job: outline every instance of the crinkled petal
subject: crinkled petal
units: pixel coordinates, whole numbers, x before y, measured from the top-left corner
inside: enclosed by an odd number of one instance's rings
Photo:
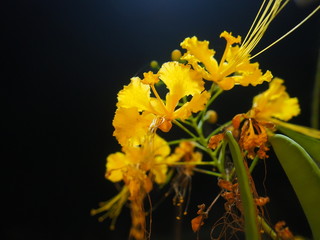
[[[142,143],[144,139],[148,132],[150,126],[155,117],[152,113],[144,112],[140,114],[137,108],[118,108],[115,114],[113,121],[113,125],[115,129],[112,136],[115,136],[118,141],[122,146],[129,145],[138,145]]]
[[[246,62],[241,63],[243,64],[238,65],[236,69],[237,71],[233,77],[235,81],[235,85],[236,84],[244,86],[248,86],[250,83],[253,87],[254,86],[261,84],[266,81],[266,82],[270,82],[273,76],[272,75],[270,71],[267,71],[264,75],[259,68],[259,64],[257,63],[251,63],[248,61]]]
[[[247,54],[244,56],[242,56],[242,59],[240,63],[236,64],[232,67],[228,66],[230,65],[234,62],[236,62],[236,59],[240,57],[238,55],[240,50],[239,46],[234,46],[236,47],[230,47],[230,48],[227,54],[226,61],[229,63],[225,65],[227,66],[222,67],[222,69],[228,69],[224,73],[229,75],[229,74],[233,73],[234,74],[229,77],[234,80],[234,84],[238,85],[247,86],[250,84],[254,86],[261,84],[266,81],[270,82],[273,76],[272,75],[270,71],[268,71],[264,74],[262,74],[262,72],[259,68],[259,64],[257,63],[250,63],[249,56],[251,55]]]
[[[286,121],[290,120],[293,116],[297,116],[300,112],[299,103],[297,98],[290,98],[289,94],[286,92],[286,88],[282,85],[284,81],[278,78],[276,78],[271,81],[269,85],[269,89],[262,93],[254,97],[253,102],[253,108],[256,114],[255,118],[265,119],[269,119],[273,117],[282,120]]]
[[[171,150],[166,140],[157,135],[155,135],[154,138],[153,152],[154,156],[161,156],[163,158],[169,155]]]
[[[175,118],[183,119],[187,119],[191,114],[191,113],[195,113],[200,111],[204,109],[205,105],[208,101],[210,97],[210,93],[206,91],[203,92],[199,94],[195,94],[190,101],[191,102],[188,102],[175,111],[175,115],[174,113]]]
[[[204,83],[202,79],[200,74],[195,71],[188,65],[184,65],[177,62],[168,62],[163,64],[159,71],[160,78],[166,85],[169,90],[170,94],[175,96],[175,97],[180,99],[185,96],[192,95],[196,93],[200,93],[204,88]]]
[[[136,77],[135,77],[131,79],[131,83],[123,88],[118,94],[118,100],[117,107],[130,108],[134,107],[138,108],[139,111],[147,110],[152,112],[152,109],[150,103],[151,98],[150,95],[150,86],[142,83],[140,78]]]
[[[105,177],[111,181],[113,182],[117,182],[123,179],[123,173],[126,171],[128,162],[126,157],[125,154],[124,154],[120,152],[116,152],[118,153],[111,154],[107,157],[107,161],[106,166],[107,169]]]
[[[199,41],[195,36],[191,38],[187,38],[180,44],[182,48],[186,49],[187,51],[181,59],[186,60],[187,60],[189,64],[192,64],[193,68],[198,71],[202,73],[203,77],[207,80],[212,80],[216,77],[214,77],[218,70],[218,64],[216,60],[215,58],[214,60],[215,51],[211,49],[209,49],[209,42],[207,41]],[[198,64],[200,63],[204,64],[205,68],[202,67]]]
[[[151,170],[152,173],[155,177],[155,179],[154,179],[156,183],[161,184],[165,182],[167,178],[167,172],[168,168],[166,164],[156,164],[158,165],[154,165]]]
[[[171,150],[167,142],[162,138],[157,135],[154,135],[150,140],[149,142],[144,144],[144,153],[147,157],[149,155],[150,157],[145,159],[146,161],[146,165],[148,166],[146,170],[150,170],[155,177],[155,181],[159,184],[164,182],[166,180],[167,176],[166,177],[167,171],[167,166],[165,160],[168,155],[169,155]]]

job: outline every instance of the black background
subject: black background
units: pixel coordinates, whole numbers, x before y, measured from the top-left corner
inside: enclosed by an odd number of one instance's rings
[[[211,45],[218,53],[223,51],[225,42],[218,35],[224,30],[231,31],[236,35],[245,35],[259,7],[260,1],[216,0],[159,0],[51,1],[22,0],[1,2],[3,40],[1,58],[1,94],[3,106],[1,133],[3,139],[2,164],[2,199],[1,216],[3,229],[0,234],[2,239],[127,239],[130,217],[128,210],[124,209],[114,232],[108,230],[109,222],[99,223],[96,217],[90,217],[90,209],[97,207],[99,202],[111,198],[117,192],[113,184],[104,179],[106,155],[121,149],[112,135],[113,129],[111,124],[115,108],[117,92],[154,59],[160,62],[169,60],[170,52],[177,47],[185,37],[196,35],[201,40],[210,40]],[[302,109],[301,115],[293,119],[294,123],[309,125],[311,99],[319,41],[319,13],[297,31],[269,50],[256,58],[263,70],[270,69],[273,74],[286,80],[287,88],[291,96],[298,96]],[[284,219],[295,233],[310,236],[310,231],[291,187],[274,157],[269,158],[264,166],[261,162],[253,176],[261,187],[266,172],[266,192],[271,198],[268,210],[272,223]],[[266,84],[256,88],[245,88],[237,87],[223,96],[214,106],[220,117],[219,123],[229,120],[234,115],[248,110],[253,96],[266,88]],[[305,17],[315,6],[300,8],[293,3],[289,4],[272,24],[255,52],[278,38]],[[195,175],[192,200],[189,210],[190,214],[183,223],[186,235],[183,239],[196,239],[190,228],[190,220],[195,214],[197,204],[210,202],[218,192],[215,179]],[[171,200],[167,199],[153,214],[152,239],[174,239],[175,210],[171,205]],[[212,219],[218,219],[221,215],[222,201],[213,209]],[[215,220],[208,220],[208,230]],[[209,239],[207,231],[203,239]]]

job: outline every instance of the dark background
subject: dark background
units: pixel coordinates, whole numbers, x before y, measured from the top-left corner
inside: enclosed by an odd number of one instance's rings
[[[218,35],[224,30],[231,31],[236,35],[245,35],[259,7],[261,1],[215,0],[161,0],[50,1],[22,0],[1,2],[3,39],[1,57],[1,96],[4,102],[1,127],[2,145],[2,203],[0,215],[2,222],[1,239],[127,239],[130,217],[128,210],[124,209],[114,232],[108,231],[109,221],[99,223],[96,217],[90,217],[90,209],[97,207],[99,202],[109,199],[117,193],[113,184],[104,179],[106,155],[121,150],[112,135],[113,129],[111,125],[115,108],[117,92],[135,75],[140,73],[153,58],[161,62],[169,60],[170,52],[177,47],[185,37],[196,35],[201,40],[210,40],[211,46],[218,52],[223,50],[225,42]],[[277,45],[256,58],[263,70],[270,69],[274,75],[285,79],[290,96],[298,96],[302,109],[301,115],[293,119],[294,123],[309,125],[311,98],[319,41],[319,13],[298,30]],[[267,174],[266,190],[261,190],[262,195],[266,192],[271,198],[268,210],[272,222],[286,220],[294,233],[310,236],[310,231],[291,187],[274,157],[270,157],[265,164],[260,163],[254,176],[257,184],[262,186],[264,175]],[[237,87],[227,93],[214,106],[220,115],[219,123],[229,120],[234,115],[248,110],[253,95],[267,88],[266,84],[257,88],[245,88]],[[300,8],[291,2],[273,23],[255,52],[277,39],[306,16],[316,5]],[[183,239],[196,239],[190,228],[190,219],[195,216],[197,204],[210,202],[218,192],[215,179],[195,175],[192,200],[189,210],[190,214],[183,223],[186,235]],[[152,239],[174,239],[175,211],[169,198],[153,214]],[[222,200],[212,211],[212,220],[208,220],[208,228],[221,216]],[[210,239],[206,231],[204,239]]]

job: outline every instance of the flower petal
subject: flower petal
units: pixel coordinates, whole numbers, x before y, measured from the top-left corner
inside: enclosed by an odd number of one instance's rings
[[[107,158],[107,162],[106,166],[107,170],[105,177],[111,181],[113,182],[117,182],[123,179],[123,174],[126,170],[128,162],[126,158],[125,154],[124,154],[120,152],[116,152],[118,153],[110,154]]]
[[[139,111],[147,110],[152,111],[150,103],[151,99],[150,94],[150,86],[142,83],[140,78],[136,77],[135,77],[131,79],[131,83],[123,88],[118,94],[118,100],[117,107],[130,108],[134,107],[138,108]]]
[[[176,118],[182,119],[183,120],[188,118],[191,114],[191,113],[195,113],[204,109],[205,105],[208,101],[210,97],[210,93],[206,91],[203,92],[199,94],[195,94],[190,101],[186,103],[177,110],[175,111],[174,116]]]
[[[217,73],[218,69],[218,64],[216,60],[214,59],[215,51],[211,49],[209,49],[209,42],[207,41],[199,41],[195,36],[191,38],[187,38],[180,44],[182,48],[186,49],[187,51],[181,59],[189,61],[187,62],[192,65],[194,69],[202,73],[203,77],[207,80],[213,80],[216,73]],[[205,68],[201,67],[198,63],[203,63],[205,66]]]
[[[191,69],[190,65],[184,65],[177,62],[168,62],[163,64],[158,73],[160,74],[160,78],[166,85],[169,90],[170,94],[176,98],[180,99],[185,96],[192,95],[196,93],[200,93],[204,88],[204,83],[200,74],[195,71]]]
[[[113,126],[116,128],[113,134],[122,146],[129,145],[135,146],[141,144],[144,140],[144,139],[148,132],[150,126],[152,122],[155,117],[153,114],[146,112],[140,114],[137,108],[117,108],[113,121]]]
[[[286,92],[286,88],[282,85],[284,81],[278,78],[276,78],[271,81],[269,85],[269,89],[262,93],[254,97],[253,102],[253,108],[255,112],[255,117],[258,119],[262,119],[266,120],[273,117],[282,120],[286,121],[290,120],[293,116],[297,116],[300,112],[300,109],[297,98],[290,98],[289,94]]]

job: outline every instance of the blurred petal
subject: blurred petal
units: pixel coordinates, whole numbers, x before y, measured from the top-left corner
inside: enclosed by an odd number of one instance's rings
[[[105,177],[110,180],[110,181],[115,182],[119,181],[123,179],[123,173],[124,171],[125,173],[128,162],[125,155],[123,153],[117,152],[118,153],[110,154],[107,158],[107,162],[106,166],[107,170]]]
[[[199,94],[195,94],[190,101],[190,102],[185,103],[184,105],[175,112],[175,118],[184,119],[188,118],[191,114],[191,113],[195,113],[199,111],[203,110],[210,97],[210,93],[209,93],[206,91],[202,92],[204,93]]]
[[[140,78],[136,77],[135,77],[131,79],[131,83],[123,88],[118,94],[118,100],[117,107],[130,108],[134,107],[138,108],[139,111],[147,110],[152,111],[151,109],[150,100],[151,100],[150,93],[150,86],[141,82]]]
[[[160,78],[166,85],[169,90],[170,94],[176,98],[176,99],[180,99],[185,96],[192,95],[196,93],[200,93],[204,88],[204,83],[202,79],[200,74],[190,68],[190,65],[184,65],[177,62],[168,62],[163,64],[159,71]]]
[[[258,119],[262,119],[267,120],[273,117],[281,120],[286,121],[290,120],[293,116],[297,116],[300,112],[299,102],[297,98],[290,98],[289,94],[286,92],[286,88],[282,85],[284,81],[278,78],[276,78],[271,81],[269,85],[269,89],[262,93],[254,97],[253,102],[253,109],[255,112],[255,117]]]
[[[147,133],[152,122],[155,117],[156,116],[152,114],[147,112],[140,114],[137,108],[118,108],[116,111],[115,116],[113,120],[113,125],[115,128],[114,134],[112,135],[116,137],[118,141],[122,146],[130,144],[133,145],[138,145],[142,143]]]

